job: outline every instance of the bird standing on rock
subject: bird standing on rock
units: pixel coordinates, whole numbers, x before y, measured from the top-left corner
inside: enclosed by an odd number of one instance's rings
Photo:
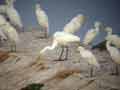
[[[13,51],[11,52],[16,51],[16,43],[19,42],[19,36],[15,28],[12,26],[11,25],[9,22],[7,22],[5,18],[3,17],[5,16],[0,15],[0,28],[3,32],[7,38],[7,39],[10,43],[11,51]]]
[[[80,47],[79,45],[78,50],[80,53],[81,57],[87,61],[89,65],[92,65],[98,68],[99,70],[100,66],[100,65],[97,60],[94,54],[90,51],[81,46]],[[93,67],[91,67],[90,72],[90,77],[94,76],[93,75]]]
[[[44,38],[47,38],[48,37],[49,29],[48,17],[46,13],[45,14],[45,10],[44,12],[40,6],[40,4],[36,4],[35,9],[36,9],[35,12],[37,19],[38,23],[43,31],[44,31]]]
[[[58,60],[62,60],[62,57],[64,50],[65,47],[66,49],[66,54],[64,59],[63,60],[67,60],[68,58],[68,51],[69,53],[68,49],[68,45],[71,43],[76,43],[80,44],[80,38],[79,37],[69,33],[63,32],[58,31],[60,32],[55,32],[53,36],[53,42],[51,46],[48,46],[44,48],[40,51],[40,55],[41,54],[45,53],[46,50],[52,50],[59,46],[61,46],[62,50],[61,54],[60,55]]]
[[[3,29],[5,34],[8,38],[8,40],[10,43],[11,50],[9,51],[14,52],[16,52],[16,45],[19,41],[19,36],[15,28],[8,23],[7,23],[1,27],[2,29],[2,31]]]
[[[115,63],[116,64],[116,68],[115,71],[116,69],[115,73],[112,74],[116,75],[120,75],[119,74],[118,66],[120,65],[120,53],[119,49],[115,48],[117,47],[112,46],[110,41],[107,41],[106,46],[107,50],[109,53],[112,59]]]

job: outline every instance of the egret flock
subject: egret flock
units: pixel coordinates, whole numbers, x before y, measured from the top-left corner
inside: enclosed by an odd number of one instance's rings
[[[86,46],[91,45],[94,41],[94,39],[98,36],[100,32],[104,32],[103,31],[107,33],[107,35],[104,40],[106,40],[107,41],[106,46],[108,52],[111,57],[111,59],[115,62],[116,66],[116,75],[120,74],[119,73],[118,66],[120,63],[120,50],[119,52],[120,44],[120,38],[118,35],[112,34],[112,28],[107,26],[106,28],[101,22],[97,21],[94,24],[93,28],[92,28],[86,33],[82,42],[79,36],[75,35],[75,33],[79,31],[81,28],[86,22],[87,18],[83,14],[79,14],[77,15],[63,27],[63,31],[56,31],[53,35],[52,45],[49,45],[40,50],[40,56],[42,53],[42,55],[49,50],[53,50],[57,47],[60,46],[62,50],[58,59],[58,61],[64,60],[68,60],[69,45],[72,43],[77,43],[78,45],[77,51],[78,50],[81,57],[86,61],[87,61],[90,66],[92,66],[90,69],[90,76],[93,76],[93,68],[96,67],[100,69],[100,65],[92,51],[87,48],[86,47]],[[14,4],[15,0],[4,0],[7,2],[3,5],[0,5],[0,40],[3,41],[5,40],[9,41],[10,48],[11,52],[16,52],[16,44],[20,41],[19,32],[17,31],[18,27],[19,29],[23,29],[23,26],[21,18],[17,10],[15,9]],[[48,17],[46,13],[38,3],[35,6],[35,13],[37,21],[40,27],[44,33],[44,38],[48,38],[50,30],[49,29],[49,24]],[[66,52],[65,57],[63,60],[62,57],[65,50],[66,48]]]

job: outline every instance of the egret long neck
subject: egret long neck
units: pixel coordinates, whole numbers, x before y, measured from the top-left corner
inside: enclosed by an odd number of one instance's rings
[[[110,45],[110,41],[107,41],[106,43],[106,47],[109,52]]]
[[[112,31],[108,31],[107,34],[107,36],[112,35]]]
[[[43,53],[47,50],[52,50],[56,48],[54,47],[56,47],[58,43],[55,41],[52,42],[54,43],[50,46],[48,46],[44,48],[39,52],[42,53]]]

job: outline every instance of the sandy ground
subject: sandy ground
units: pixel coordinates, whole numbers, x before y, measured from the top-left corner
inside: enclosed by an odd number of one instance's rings
[[[51,45],[52,41],[52,39],[51,37],[47,39],[41,39],[38,37],[42,34],[38,31],[34,31],[30,32],[24,32],[20,33],[20,39],[21,39],[20,43],[17,44],[17,52],[15,53],[11,53],[11,57],[10,57],[6,60],[4,62],[0,63],[0,90],[20,90],[20,88],[24,87],[29,84],[34,83],[39,83],[39,82],[43,76],[40,74],[44,72],[45,71],[39,69],[40,67],[35,65],[32,63],[36,62],[36,59],[39,55],[40,50],[44,47],[48,45]],[[91,50],[95,55],[99,62],[101,66],[101,68],[100,70],[96,69],[94,71],[94,76],[95,80],[92,82],[88,82],[90,78],[88,76],[89,67],[87,63],[82,59],[81,58],[78,52],[75,51],[76,45],[72,44],[74,45],[70,45],[69,54],[69,59],[66,61],[62,61],[63,63],[76,62],[80,61],[81,71],[80,75],[78,74],[69,75],[68,77],[62,78],[57,78],[48,82],[45,83],[45,88],[44,86],[43,90],[120,90],[120,76],[114,76],[109,74],[113,71],[114,71],[114,64],[111,59],[109,55],[106,51],[100,51],[96,49],[95,50]],[[61,48],[59,46],[58,48],[52,51],[48,51],[43,57],[48,67],[51,68],[57,63],[61,63],[59,61],[55,62],[53,61],[57,59],[60,53]],[[6,43],[4,45],[0,47],[0,50],[8,51],[10,49],[9,48]],[[82,74],[82,76],[85,76],[81,78],[80,78]],[[31,65],[33,64],[33,68]]]

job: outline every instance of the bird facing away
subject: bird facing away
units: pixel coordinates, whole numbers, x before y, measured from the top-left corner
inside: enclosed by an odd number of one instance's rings
[[[93,28],[89,30],[88,31],[85,36],[83,42],[84,45],[86,46],[92,43],[95,38],[99,33],[102,25],[102,23],[97,21],[97,22],[94,23],[94,28]]]
[[[112,74],[119,75],[119,72],[118,67],[120,64],[120,53],[119,49],[115,48],[117,47],[111,46],[111,42],[109,41],[107,41],[106,46],[107,50],[109,53],[112,59],[115,63],[116,65],[116,69],[115,73]]]
[[[5,18],[1,15],[0,16],[0,21],[1,19],[0,24],[0,29],[3,30],[3,31],[5,35],[9,41],[10,43],[11,51],[16,51],[16,43],[19,42],[19,38],[18,34],[16,30],[13,26],[11,26],[9,22],[7,22]]]
[[[76,32],[82,27],[86,20],[86,17],[84,15],[80,14],[77,15],[77,16],[72,19],[69,23],[65,25],[64,30],[64,32],[72,33],[73,34]]]
[[[98,68],[100,68],[100,66],[94,54],[89,50],[88,50],[81,46],[80,47],[79,45],[78,50],[80,53],[81,57],[87,61],[89,65],[92,65]],[[93,74],[93,67],[91,67],[90,71],[90,75],[92,78]]]
[[[46,52],[48,50],[52,50],[59,46],[61,46],[62,50],[61,54],[60,55],[58,60],[59,60],[63,60],[60,58],[62,58],[63,52],[64,52],[64,48],[66,48],[66,54],[65,59],[63,59],[64,60],[67,60],[68,58],[68,45],[71,43],[80,43],[80,38],[79,37],[69,33],[63,32],[57,31],[59,32],[55,32],[53,36],[53,42],[51,46],[48,46],[44,48],[40,51],[40,54],[42,54]]]
[[[48,17],[44,10],[40,7],[40,4],[36,4],[35,8],[35,12],[38,23],[43,31],[44,31],[44,37],[47,38],[48,37],[49,29]]]
[[[105,38],[106,40],[112,42],[110,43],[114,45],[118,48],[120,48],[120,37],[118,35],[112,34],[112,28],[111,27],[107,27],[104,29],[107,33],[107,36]]]

